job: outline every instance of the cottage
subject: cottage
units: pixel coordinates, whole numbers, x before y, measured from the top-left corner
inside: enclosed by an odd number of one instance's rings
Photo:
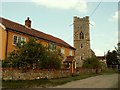
[[[7,55],[15,49],[15,46],[18,42],[23,41],[27,42],[29,39],[29,37],[34,37],[38,39],[43,45],[47,47],[49,46],[51,49],[55,47],[60,49],[62,54],[63,54],[64,58],[62,62],[63,63],[64,61],[69,59],[68,56],[70,56],[74,57],[75,53],[75,51],[76,49],[64,41],[58,38],[48,34],[42,32],[34,29],[31,26],[31,22],[32,22],[29,18],[29,16],[25,21],[25,25],[20,24],[9,20],[4,18],[0,17],[0,59],[3,60],[7,57]],[[74,68],[75,68],[73,64],[75,64],[74,59],[75,58],[72,58],[71,63],[71,67]]]

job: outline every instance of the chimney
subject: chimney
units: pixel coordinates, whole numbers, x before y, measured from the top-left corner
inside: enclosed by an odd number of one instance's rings
[[[26,21],[25,19],[25,26],[29,27],[30,29],[31,27],[31,19],[30,21],[28,16]]]

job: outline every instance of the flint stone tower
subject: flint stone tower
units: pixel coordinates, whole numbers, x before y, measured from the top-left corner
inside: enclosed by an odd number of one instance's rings
[[[83,62],[86,58],[91,57],[91,53],[90,42],[90,37],[89,22],[89,17],[88,16],[81,18],[75,16],[74,19],[74,36],[73,34],[74,38],[74,47],[76,48],[75,55],[76,61],[76,65],[77,67],[81,67]]]

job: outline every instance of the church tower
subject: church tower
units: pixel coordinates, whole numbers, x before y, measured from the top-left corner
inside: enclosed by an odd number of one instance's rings
[[[75,55],[77,67],[81,67],[82,65],[82,63],[86,58],[91,57],[91,53],[90,42],[90,37],[89,22],[89,17],[88,16],[81,18],[75,16],[74,19],[74,47],[76,48]]]

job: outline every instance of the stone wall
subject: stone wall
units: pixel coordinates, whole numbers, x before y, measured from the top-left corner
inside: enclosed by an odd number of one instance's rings
[[[5,80],[31,80],[43,78],[48,78],[49,79],[56,78],[67,77],[71,75],[70,70],[63,70],[65,69],[57,70],[31,70],[24,72],[20,70],[14,69],[10,69],[6,68],[8,69],[2,69],[2,79]],[[95,72],[95,70],[89,69],[80,69],[82,70],[77,70],[73,73],[75,74],[86,73],[87,71],[87,73],[91,72]]]

